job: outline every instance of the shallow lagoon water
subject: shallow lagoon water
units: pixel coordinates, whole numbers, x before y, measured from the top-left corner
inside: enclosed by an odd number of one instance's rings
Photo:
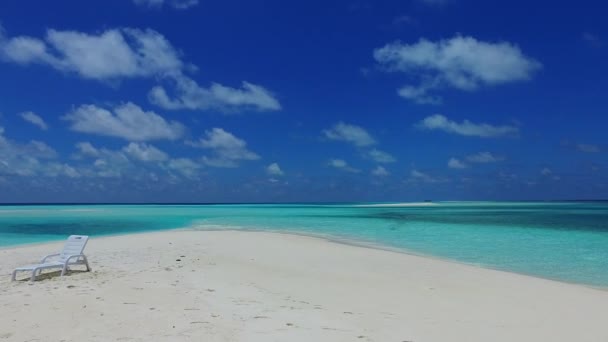
[[[64,239],[68,234],[81,234],[99,236],[180,228],[215,229],[247,229],[305,234],[352,241],[454,260],[486,267],[594,286],[608,287],[608,202],[444,202],[434,206],[363,206],[357,204],[214,205],[62,205],[0,206],[0,247]]]

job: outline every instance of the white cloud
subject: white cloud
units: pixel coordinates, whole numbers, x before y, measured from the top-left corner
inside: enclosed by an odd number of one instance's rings
[[[361,171],[357,169],[352,167],[345,161],[341,159],[332,159],[328,162],[329,166],[349,172],[356,173],[360,172]]]
[[[284,173],[281,169],[279,165],[275,162],[267,166],[266,171],[269,175],[278,176],[282,176]]]
[[[199,2],[199,0],[173,0],[172,2],[172,6],[177,9],[186,9],[194,6],[198,4]]]
[[[54,149],[39,141],[32,141],[24,144],[15,142],[4,137],[3,130],[0,126],[0,176],[43,177],[92,178],[122,178],[137,181],[147,180],[162,181],[157,174],[163,171],[173,180],[177,180],[176,174],[188,178],[195,178],[202,165],[187,158],[178,158],[170,159],[166,153],[149,144],[132,142],[120,149],[116,150],[94,146],[89,142],[80,142],[76,144],[76,152],[72,155],[73,165],[57,160],[57,154]],[[136,161],[153,162],[144,164]]]
[[[263,111],[275,111],[281,109],[281,105],[271,92],[264,87],[247,82],[242,82],[242,89],[229,87],[216,83],[207,88],[199,86],[195,81],[188,77],[183,75],[172,75],[166,79],[174,83],[175,89],[175,95],[172,99],[163,86],[156,86],[149,92],[148,97],[150,102],[165,109],[172,110],[184,109],[195,110],[199,110],[216,109],[229,111],[234,109],[241,108]]]
[[[73,167],[67,164],[63,163],[64,164],[58,163],[50,163],[45,166],[42,172],[45,176],[54,177],[62,176],[66,176],[70,178],[77,178],[81,177],[80,172]]]
[[[96,159],[93,164],[94,166],[99,168],[104,167],[108,164],[106,160],[104,159]]]
[[[522,181],[518,175],[519,174],[502,171],[498,172],[498,177],[499,181],[508,185],[509,184],[517,183]]]
[[[418,86],[413,86],[409,85],[401,87],[398,91],[398,95],[402,97],[413,101],[419,104],[429,104],[438,105],[443,102],[441,97],[430,95],[429,92],[432,88],[431,86],[422,84]]]
[[[138,106],[130,102],[118,106],[110,110],[105,109],[92,105],[82,105],[64,116],[63,119],[71,122],[71,129],[80,132],[101,135],[117,137],[132,141],[137,141],[158,140],[163,139],[174,140],[181,137],[185,129],[183,125],[175,121],[168,121],[152,111],[144,111]]]
[[[150,91],[148,96],[151,102],[165,109],[184,109],[199,110],[216,109],[228,111],[239,109],[250,109],[262,111],[273,111],[281,109],[281,105],[272,92],[262,86],[244,81],[241,88],[235,88],[213,83],[208,87],[202,87],[184,73],[197,67],[181,61],[181,53],[161,34],[151,29],[117,28],[94,34],[72,31],[48,30],[44,39],[24,36],[6,38],[0,35],[0,60],[11,62],[23,65],[37,64],[46,65],[60,71],[74,73],[84,78],[102,81],[115,81],[127,78],[149,78],[154,77],[170,81],[175,93],[172,98],[162,86],[156,86]],[[141,3],[154,4],[168,3],[178,7],[197,3],[192,0],[174,0],[164,1],[146,0]]]
[[[185,64],[180,60],[179,53],[161,34],[153,30],[143,30],[128,28],[107,30],[98,34],[90,34],[74,31],[68,31],[48,30],[44,39],[24,36],[0,39],[0,59],[24,65],[33,64],[43,64],[64,72],[73,72],[84,78],[99,80],[111,80],[123,78],[150,77],[157,75],[180,73]]]
[[[464,169],[468,167],[465,163],[456,158],[450,158],[448,162],[448,167],[454,169]]]
[[[133,0],[133,3],[139,6],[141,6],[153,8],[161,8],[165,1],[163,0]]]
[[[20,149],[22,153],[26,153],[30,156],[38,158],[47,159],[52,159],[57,157],[57,152],[51,147],[46,144],[46,143],[34,140],[31,140],[28,144],[20,146],[19,150]]]
[[[449,1],[447,0],[417,0],[418,2],[429,5],[442,5],[447,3]]]
[[[4,128],[0,126],[0,175],[34,176],[39,175],[44,175],[44,170],[49,164],[48,160],[53,160],[57,158],[57,153],[54,149],[43,142],[32,140],[27,143],[17,142],[9,139],[4,136]]]
[[[187,9],[194,6],[198,5],[199,0],[132,0],[137,5],[145,7],[158,9],[166,5],[176,9]]]
[[[598,153],[602,150],[597,145],[587,144],[580,143],[576,145],[576,147],[579,151],[587,153]]]
[[[444,178],[434,177],[428,174],[422,172],[418,170],[415,169],[410,172],[410,178],[406,181],[409,183],[416,183],[420,182],[429,183],[440,183],[447,182],[448,180]]]
[[[198,173],[202,166],[198,163],[195,162],[188,158],[178,158],[176,159],[171,159],[167,165],[169,169],[174,170],[180,173],[188,178],[194,178]]]
[[[489,86],[531,79],[533,74],[543,66],[537,61],[524,55],[518,46],[508,42],[484,42],[471,37],[456,36],[452,38],[433,42],[423,38],[413,44],[407,44],[397,41],[374,50],[374,58],[387,72],[401,72],[411,75],[418,80],[419,86],[408,85],[401,88],[399,94],[404,97],[420,103],[429,103],[434,104],[440,102],[441,98],[428,94],[430,90],[446,87],[469,91],[473,91],[483,86]]]
[[[497,126],[484,123],[477,124],[466,120],[460,123],[450,120],[446,117],[440,114],[436,114],[427,117],[418,123],[416,126],[421,129],[432,130],[441,130],[448,133],[456,134],[466,136],[473,136],[487,138],[492,138],[508,136],[516,136],[519,132],[519,127],[507,125]]]
[[[358,126],[339,122],[330,129],[324,130],[323,132],[326,137],[332,140],[344,141],[356,145],[354,146],[363,147],[368,146],[376,144],[376,142],[372,136],[364,129]]]
[[[367,154],[371,159],[378,163],[391,163],[396,161],[396,159],[390,154],[386,152],[376,149],[371,149]]]
[[[43,130],[48,130],[48,126],[42,118],[33,112],[29,111],[25,112],[23,112],[19,114],[25,121],[29,122]]]
[[[343,168],[347,166],[348,165],[344,160],[340,159],[334,159],[330,160],[329,164],[334,167],[339,168]]]
[[[4,136],[4,128],[0,126],[0,153],[6,156],[9,155],[13,156],[20,155],[26,155],[30,157],[45,159],[52,159],[57,157],[57,152],[51,147],[45,143],[37,140],[32,140],[25,144],[12,141]]]
[[[0,174],[8,175],[27,176],[34,176],[38,174],[43,168],[38,160],[34,158],[27,156],[9,156],[7,159],[7,156],[3,156],[0,160]]]
[[[74,159],[92,159],[91,168],[81,168],[80,173],[89,177],[114,178],[129,177],[140,180],[142,176],[157,182],[159,178],[157,174],[160,171],[168,172],[172,181],[179,179],[171,172],[174,171],[186,178],[193,179],[198,175],[202,165],[188,158],[170,158],[168,154],[151,145],[144,143],[130,143],[119,150],[113,150],[105,148],[98,148],[87,142],[81,142],[76,144],[77,152]],[[132,161],[146,162],[145,167],[143,164],[133,163]]]
[[[81,170],[82,174],[92,177],[113,178],[117,178],[127,174],[130,171],[134,171],[134,166],[124,152],[120,150],[112,150],[105,148],[98,148],[94,146],[89,142],[80,142],[75,145],[78,152],[74,156],[75,159],[93,159],[92,165],[94,169],[85,170]]]
[[[584,32],[582,36],[583,41],[590,45],[591,46],[597,48],[604,47],[605,43],[599,36],[593,33],[589,32]]]
[[[390,174],[383,166],[377,166],[376,168],[371,171],[372,175],[380,177],[387,176]]]
[[[546,167],[545,167],[540,172],[543,177],[546,177],[554,181],[558,181],[561,180],[561,177],[557,175],[555,175],[553,171],[550,168]]]
[[[407,15],[402,15],[395,17],[392,22],[393,27],[399,27],[408,25],[412,25],[416,24],[417,20],[412,17]]]
[[[473,154],[466,157],[466,160],[472,163],[491,163],[498,162],[504,160],[504,157],[498,156],[496,156],[489,152],[478,152],[480,153]]]
[[[261,159],[257,154],[249,150],[245,141],[235,136],[231,133],[226,131],[221,128],[214,128],[211,130],[205,132],[204,136],[198,142],[188,142],[189,145],[206,149],[209,149],[213,151],[213,157],[203,157],[204,164],[214,167],[237,167],[240,161],[253,160]]]
[[[164,161],[168,159],[168,155],[164,152],[151,145],[144,143],[136,143],[132,142],[128,145],[121,149],[129,156],[135,159],[146,162],[157,162]]]
[[[99,156],[100,153],[98,149],[93,146],[90,142],[80,142],[76,144],[76,147],[80,154],[90,157],[95,157]]]

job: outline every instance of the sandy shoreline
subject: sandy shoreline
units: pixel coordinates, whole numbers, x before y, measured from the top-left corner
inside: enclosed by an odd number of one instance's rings
[[[406,254],[336,243],[317,238],[261,232],[207,231],[177,230],[91,239],[87,251],[94,273],[73,273],[65,277],[52,277],[31,284],[22,281],[10,283],[9,275],[14,267],[31,263],[43,255],[60,249],[60,242],[0,250],[0,341],[38,340],[43,341],[100,341],[113,340],[138,341],[429,341],[608,341],[605,319],[608,315],[608,292],[585,287]]]

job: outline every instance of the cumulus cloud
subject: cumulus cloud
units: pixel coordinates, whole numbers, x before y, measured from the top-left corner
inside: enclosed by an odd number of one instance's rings
[[[382,166],[377,166],[376,168],[371,171],[372,175],[380,177],[388,176],[390,173]]]
[[[448,133],[466,136],[472,136],[486,138],[494,138],[510,136],[517,136],[519,133],[519,127],[508,125],[497,126],[484,123],[473,123],[468,120],[465,120],[460,123],[450,120],[446,117],[439,114],[435,114],[425,118],[416,125],[416,127],[426,130],[440,130]]]
[[[58,156],[56,151],[45,143],[40,141],[32,140],[26,143],[11,140],[6,137],[4,132],[4,128],[0,126],[0,175],[33,176],[55,176],[60,174],[51,175],[44,172],[51,165]]]
[[[57,151],[42,141],[35,140],[31,140],[27,143],[23,143],[11,140],[5,137],[4,132],[4,128],[0,126],[0,156],[9,159],[21,157],[28,157],[40,159],[53,159],[57,157]]]
[[[464,169],[468,167],[465,163],[460,160],[456,158],[450,158],[448,161],[448,167],[454,169]]]
[[[449,1],[447,0],[416,0],[420,3],[422,3],[428,5],[442,5],[447,3]]]
[[[429,95],[430,91],[445,87],[468,91],[472,91],[484,86],[490,86],[519,81],[525,81],[531,79],[534,73],[542,67],[538,61],[523,54],[519,47],[509,42],[484,42],[471,37],[457,36],[435,42],[422,38],[416,43],[408,44],[397,41],[374,50],[374,57],[378,64],[387,72],[399,72],[407,74],[412,77],[417,84],[404,86],[398,91],[401,96],[419,103],[426,103],[435,104],[441,101],[440,97]]]
[[[558,181],[562,178],[559,176],[554,174],[554,173],[550,168],[546,167],[545,167],[540,172],[543,177],[549,178],[554,181]]]
[[[499,162],[504,160],[504,157],[498,156],[496,156],[489,152],[480,152],[475,154],[469,155],[466,158],[467,161],[473,163],[490,163]]]
[[[373,149],[367,152],[367,156],[371,158],[373,160],[378,163],[392,163],[396,161],[395,157],[388,153],[377,149]]]
[[[345,161],[341,159],[331,159],[328,164],[329,166],[345,171],[355,173],[357,173],[361,171],[357,169],[352,167]]]
[[[19,114],[24,120],[38,127],[43,130],[48,130],[48,126],[42,118],[33,112],[29,111],[25,112],[23,112]]]
[[[392,21],[392,26],[397,28],[399,27],[416,24],[417,21],[412,17],[408,15],[402,15],[395,17]]]
[[[168,155],[164,152],[151,145],[144,143],[138,143],[132,142],[125,147],[121,150],[129,156],[137,160],[147,162],[157,162],[164,161],[168,159]]]
[[[89,142],[80,142],[75,145],[77,151],[74,156],[75,159],[80,160],[92,160],[91,165],[92,169],[81,170],[81,174],[91,177],[114,178],[118,178],[134,170],[134,166],[123,150],[113,150],[105,148],[99,148],[94,146]]]
[[[83,167],[79,170],[82,175],[89,177],[114,178],[129,177],[140,181],[142,177],[153,180],[158,180],[158,172],[168,172],[172,181],[179,179],[174,175],[177,174],[189,179],[195,179],[203,165],[188,158],[172,158],[165,152],[149,144],[132,142],[118,150],[114,150],[106,148],[93,146],[90,142],[78,142],[76,146],[77,151],[73,158],[79,160],[91,160],[90,167]]]
[[[76,144],[76,147],[80,155],[86,156],[89,157],[96,157],[100,155],[100,151],[96,148],[89,142],[80,142]]]
[[[605,43],[599,36],[593,33],[589,32],[585,32],[582,34],[582,38],[584,42],[593,47],[598,48],[602,47],[606,44]]]
[[[159,9],[166,5],[175,9],[183,10],[198,5],[199,0],[132,0],[136,5],[144,7],[149,8]]]
[[[148,97],[150,102],[162,108],[169,110],[187,109],[192,110],[201,110],[216,109],[228,111],[239,108],[244,109],[249,109],[261,111],[276,111],[282,109],[279,101],[275,98],[274,94],[264,87],[247,82],[242,82],[242,88],[234,88],[225,86],[214,82],[210,87],[201,87],[197,82],[186,76],[182,75],[173,75],[166,79],[170,81],[174,87],[174,97],[170,96],[163,86],[156,86],[149,92]]]
[[[141,6],[153,8],[161,8],[165,1],[163,0],[133,0],[133,3],[139,6]]]
[[[267,174],[274,176],[282,176],[284,173],[278,164],[278,163],[275,162],[267,166],[266,170]]]
[[[136,181],[159,180],[158,172],[165,172],[173,180],[180,179],[175,175],[180,175],[184,178],[195,178],[202,165],[186,158],[169,158],[168,154],[149,144],[138,142],[132,142],[117,150],[94,146],[89,142],[80,142],[75,145],[76,151],[71,157],[72,162],[68,163],[60,160],[58,154],[54,149],[42,142],[34,140],[26,143],[17,142],[5,137],[3,128],[0,127],[0,177],[55,177],[78,178],[122,178]]]
[[[45,159],[52,159],[57,157],[57,153],[54,149],[43,142],[35,140],[31,140],[28,144],[21,145],[19,149],[22,153],[26,153],[31,156],[38,158]]]
[[[377,144],[375,140],[366,130],[359,126],[343,123],[345,122],[339,122],[329,129],[323,131],[324,136],[329,139],[334,140],[347,142],[359,147],[363,147],[372,145]]]
[[[180,173],[184,176],[188,178],[195,178],[202,166],[200,164],[188,158],[179,158],[175,159],[171,159],[167,165],[169,169],[174,170]]]
[[[601,152],[600,146],[589,144],[580,143],[576,145],[577,150],[581,152],[590,153],[597,153]]]
[[[214,167],[237,167],[240,161],[257,160],[261,157],[248,149],[246,142],[221,128],[213,128],[212,130],[206,131],[204,135],[199,141],[187,143],[192,146],[212,150],[212,157],[204,157],[203,160],[206,165]]]
[[[159,140],[163,139],[172,140],[178,139],[182,136],[185,129],[183,125],[175,121],[168,121],[159,115],[151,111],[144,111],[138,106],[130,102],[118,106],[110,110],[93,105],[82,105],[63,116],[63,119],[71,123],[70,128],[75,131],[93,134],[117,137],[132,141],[138,141]]]
[[[419,104],[429,104],[438,105],[443,102],[441,97],[429,94],[429,91],[433,89],[436,82],[430,83],[424,83],[417,86],[406,85],[398,89],[398,95],[402,97],[413,101]]]
[[[155,86],[148,94],[149,100],[160,107],[173,110],[182,109],[200,110],[217,109],[225,111],[232,111],[238,109],[249,109],[263,111],[275,111],[281,109],[281,105],[272,92],[260,85],[244,81],[241,88],[230,87],[214,82],[208,87],[202,87],[184,73],[197,67],[182,61],[180,52],[161,34],[151,29],[116,28],[93,34],[75,31],[64,31],[48,29],[44,38],[28,37],[29,36],[3,37],[0,33],[0,60],[24,65],[37,64],[49,66],[62,72],[74,73],[83,78],[108,82],[129,78],[149,78],[154,77],[169,82],[172,88],[169,92],[163,86]],[[192,0],[170,0],[166,1],[150,0],[141,3],[183,5],[197,3]]]
[[[421,182],[426,183],[440,183],[447,182],[448,180],[444,178],[438,177],[434,177],[428,174],[415,169],[410,172],[410,176],[408,180],[406,181],[409,183],[417,183]]]
[[[69,178],[77,178],[81,177],[80,172],[75,168],[65,163],[51,163],[47,164],[41,172],[46,176],[52,177],[65,176]]]
[[[0,39],[0,59],[23,65],[34,64],[47,65],[59,71],[75,73],[84,78],[98,80],[113,80],[123,78],[148,77],[165,74],[175,74],[180,72],[184,67],[177,50],[159,33],[150,29],[144,30],[129,28],[107,30],[98,34],[89,34],[76,31],[70,31],[48,30],[44,39],[22,36]]]

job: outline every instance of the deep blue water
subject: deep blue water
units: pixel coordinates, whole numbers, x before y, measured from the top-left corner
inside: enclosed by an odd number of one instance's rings
[[[435,206],[417,207],[368,207],[349,204],[337,205],[68,205],[0,206],[0,246],[4,246],[64,239],[68,234],[81,234],[97,236],[188,227],[197,227],[201,229],[249,229],[303,233],[362,242],[460,261],[486,267],[595,286],[608,287],[608,202],[446,202]]]

